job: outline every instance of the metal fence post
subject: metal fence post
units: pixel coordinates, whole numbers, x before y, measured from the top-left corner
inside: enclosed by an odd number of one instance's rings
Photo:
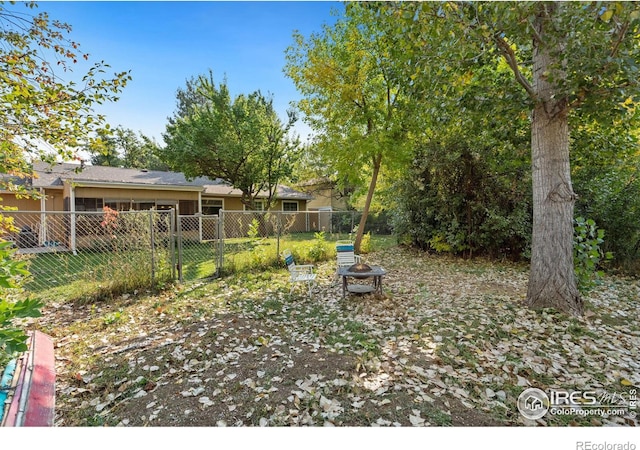
[[[178,214],[177,221],[177,229],[178,261],[177,265],[178,271],[178,276],[179,282],[183,282],[183,274],[182,270],[183,256],[183,251],[182,228],[182,217]]]
[[[169,211],[170,217],[169,242],[170,249],[171,271],[172,282],[176,280],[176,269],[175,240],[176,220],[175,213],[175,209],[171,208]]]
[[[223,210],[218,211],[218,247],[219,245],[218,254],[218,263],[216,269],[216,273],[218,277],[222,275],[222,271],[224,262],[224,219],[225,215]]]
[[[277,216],[276,227],[276,254],[275,259],[278,260],[280,253],[280,241],[282,225],[282,217],[283,213],[279,212]]]
[[[355,222],[355,211],[352,211],[351,214],[351,222],[350,235],[354,232]]]
[[[151,284],[152,288],[155,288],[155,244],[154,221],[154,211],[150,209],[149,214],[150,237],[151,253]]]

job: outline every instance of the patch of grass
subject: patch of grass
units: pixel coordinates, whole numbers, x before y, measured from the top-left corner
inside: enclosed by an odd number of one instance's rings
[[[166,283],[170,278],[170,265],[167,251],[159,251],[153,256],[154,267],[152,271],[152,259],[149,251],[135,251],[107,252],[78,251],[76,255],[68,252],[36,255],[29,255],[29,269],[33,275],[24,286],[34,297],[49,300],[81,301],[86,303],[114,298],[122,294],[152,288],[154,284]]]
[[[472,366],[478,363],[475,353],[463,343],[452,341],[454,340],[445,339],[442,343],[436,350],[436,354],[444,363],[452,366],[453,367],[467,366],[468,365]]]
[[[106,416],[107,417],[97,414],[91,416],[87,416],[84,420],[84,426],[91,427],[101,427],[116,426],[118,421],[113,418]]]
[[[108,392],[115,391],[114,387],[118,381],[127,378],[131,378],[130,370],[128,364],[117,364],[103,367],[100,372],[100,375],[96,377],[93,381],[97,388],[97,390],[103,390]],[[142,386],[148,382],[144,377],[134,385],[129,388],[131,389],[138,386]]]
[[[616,327],[625,326],[628,324],[628,319],[623,317],[606,314],[601,314],[596,316],[604,325]]]
[[[595,333],[591,331],[582,323],[574,319],[571,319],[567,327],[566,331],[576,337],[587,336],[594,338],[600,337]]]
[[[118,311],[112,312],[105,315],[103,319],[103,325],[108,326],[118,322],[122,320],[122,313],[123,311],[121,307]]]
[[[252,270],[264,270],[284,266],[277,252],[289,248],[298,264],[310,264],[330,260],[336,258],[335,241],[345,237],[338,234],[324,234],[324,239],[319,239],[315,233],[292,233],[280,237],[279,247],[276,238],[262,238],[257,245],[248,238],[238,238],[225,241],[225,258],[223,273],[228,274],[236,272],[244,272]],[[370,251],[380,251],[397,246],[395,236],[375,235],[371,237]]]
[[[281,300],[273,298],[268,298],[262,303],[262,307],[269,310],[276,311],[278,312],[282,310],[284,304]]]
[[[50,253],[22,256],[28,263],[33,276],[26,282],[25,289],[35,297],[50,301],[73,301],[83,303],[111,300],[125,293],[171,287],[171,258],[168,250],[158,250],[154,256],[155,270],[152,278],[151,255],[149,251],[115,251],[79,250],[75,255],[69,252]],[[249,238],[228,239],[224,245],[224,267],[217,268],[217,244],[205,250],[210,254],[204,258],[202,245],[184,245],[182,252],[182,276],[185,281],[214,277],[218,270],[225,276],[239,272],[243,273],[252,272],[262,277],[268,276],[272,269],[285,268],[277,252],[290,247],[299,264],[320,262],[335,259],[335,241],[345,236],[326,234],[323,240],[317,239],[314,233],[296,233],[281,236],[279,246],[276,238],[264,238],[256,241]],[[395,236],[372,236],[370,246],[372,251],[385,250],[395,245]]]
[[[452,420],[451,415],[433,406],[433,407],[422,408],[421,412],[423,413],[422,416],[432,425],[436,426],[447,427],[452,426]]]

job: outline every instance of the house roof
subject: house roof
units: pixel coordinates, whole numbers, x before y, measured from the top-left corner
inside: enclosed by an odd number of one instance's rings
[[[64,163],[51,164],[37,161],[34,165],[34,171],[37,175],[32,184],[33,188],[42,188],[61,187],[65,181],[71,181],[75,183],[91,183],[107,185],[114,184],[124,188],[128,185],[139,187],[150,186],[185,189],[193,188],[193,190],[202,191],[203,195],[241,197],[241,191],[221,179],[212,179],[205,177],[199,177],[189,181],[182,173],[113,167],[107,166],[99,166]],[[282,199],[311,200],[312,196],[283,185],[278,185],[276,193],[277,198]],[[267,193],[260,193],[257,198],[266,197]]]
[[[83,168],[80,164],[58,163],[53,165],[43,162],[36,162],[34,166],[34,172],[38,175],[33,181],[33,187],[43,187],[62,186],[64,181],[68,180],[76,182],[91,182],[148,185],[177,186],[183,187],[190,186],[200,189],[205,183],[216,184],[225,183],[220,179],[212,180],[201,177],[190,181],[181,173],[146,170],[105,166],[85,165]]]

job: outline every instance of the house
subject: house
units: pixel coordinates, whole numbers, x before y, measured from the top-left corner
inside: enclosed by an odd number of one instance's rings
[[[313,197],[307,204],[308,211],[317,211],[320,230],[335,230],[336,226],[340,229],[341,220],[348,219],[344,212],[349,211],[348,200],[349,196],[352,192],[352,189],[348,189],[342,190],[338,188],[335,182],[326,177],[320,177],[300,183],[295,187],[299,190]]]
[[[20,212],[29,211],[37,214],[20,214],[24,220],[15,222],[17,226],[35,234],[31,239],[42,246],[53,240],[44,233],[46,217],[64,212],[71,224],[65,226],[64,236],[57,236],[56,241],[61,241],[74,250],[78,247],[79,232],[76,228],[76,221],[85,212],[101,212],[105,206],[118,211],[168,210],[174,209],[176,216],[216,215],[221,211],[245,211],[240,191],[222,180],[202,177],[189,181],[182,173],[64,163],[51,164],[43,162],[35,162],[33,179],[21,180],[11,179],[14,184],[22,184],[40,193],[40,199],[25,198],[8,191],[0,191],[1,205],[16,208]],[[307,211],[307,203],[314,198],[310,195],[280,184],[276,191],[276,200],[269,210],[294,213]],[[256,201],[256,210],[264,211],[267,193],[260,193]],[[295,228],[303,231],[307,228],[308,218],[296,219]],[[198,227],[202,228],[201,221],[194,220]],[[31,244],[23,235],[23,242]],[[44,230],[38,233],[35,229]]]
[[[336,183],[326,177],[322,177],[300,183],[296,188],[312,197],[307,206],[308,210],[313,211],[344,211],[348,210],[347,199],[347,195],[336,187]]]
[[[210,215],[216,214],[221,210],[245,210],[244,206],[241,202],[241,191],[218,179],[213,180],[203,177],[188,181],[183,174],[174,172],[152,171],[144,169],[135,169],[62,163],[52,164],[37,161],[34,165],[35,178],[20,181],[41,193],[42,198],[38,200],[25,198],[17,198],[15,194],[8,192],[0,192],[3,206],[15,207],[21,211],[37,211],[42,212],[67,211],[71,212],[90,211],[100,211],[106,206],[119,211],[156,209],[161,210],[173,209],[180,215],[193,215],[199,213]],[[308,202],[312,200],[313,196],[282,185],[276,191],[276,202],[272,205],[271,210],[293,212],[306,211]],[[257,195],[256,209],[262,211],[265,205],[266,193]]]

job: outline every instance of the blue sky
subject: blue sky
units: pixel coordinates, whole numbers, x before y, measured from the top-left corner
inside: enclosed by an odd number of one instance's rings
[[[38,11],[49,13],[50,17],[70,24],[73,28],[69,37],[81,45],[81,51],[90,53],[90,62],[106,61],[114,72],[130,70],[133,79],[124,90],[118,102],[97,107],[96,111],[105,114],[109,123],[114,127],[120,125],[154,138],[161,144],[168,117],[175,111],[177,89],[185,86],[186,80],[212,70],[217,83],[226,77],[232,96],[257,90],[272,94],[277,111],[284,121],[289,102],[300,99],[292,81],[282,73],[285,62],[284,51],[293,42],[292,35],[296,29],[306,36],[314,32],[320,32],[323,23],[332,23],[337,19],[331,13],[332,9],[341,11],[343,6],[341,2],[203,1],[165,1],[63,2],[45,1],[39,3]],[[304,141],[309,132],[309,128],[299,122],[296,129]]]

